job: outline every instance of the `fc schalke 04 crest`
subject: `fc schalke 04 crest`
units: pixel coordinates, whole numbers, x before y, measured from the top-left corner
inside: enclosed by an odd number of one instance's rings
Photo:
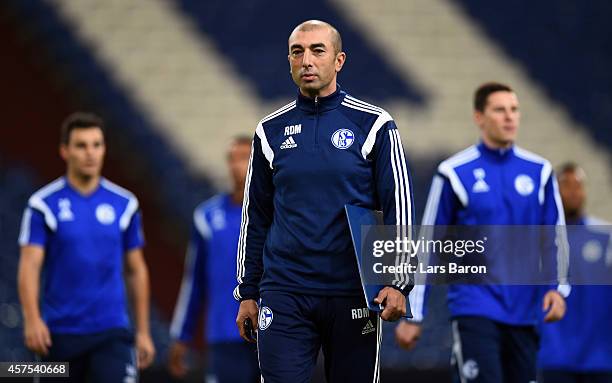
[[[108,204],[104,203],[99,205],[98,205],[95,212],[97,220],[104,225],[108,225],[112,224],[115,220],[116,216],[114,208]]]
[[[333,134],[331,138],[332,143],[336,148],[341,149],[346,149],[350,147],[353,143],[355,139],[354,133],[348,129],[337,129]]]
[[[534,181],[529,176],[524,174],[519,174],[515,179],[514,185],[516,190],[520,195],[524,196],[528,196],[533,192],[535,188]]]
[[[273,313],[272,311],[269,307],[265,306],[260,308],[258,324],[261,331],[265,330],[269,327],[273,320]]]

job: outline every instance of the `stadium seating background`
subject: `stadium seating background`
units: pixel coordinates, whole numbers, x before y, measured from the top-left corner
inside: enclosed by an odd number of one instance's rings
[[[128,65],[115,59],[87,28],[74,24],[67,15],[83,12],[89,21],[102,23],[111,13],[104,9],[128,7],[137,18],[140,10],[130,1],[90,2],[89,8],[71,9],[82,2],[13,0],[0,4],[0,34],[3,38],[0,66],[0,102],[4,107],[0,153],[0,360],[23,360],[31,357],[21,345],[21,319],[15,285],[18,250],[16,243],[21,213],[30,193],[63,173],[63,165],[56,153],[60,121],[72,110],[87,109],[99,112],[107,120],[109,151],[104,175],[135,192],[142,204],[147,242],[146,254],[152,275],[154,334],[159,353],[154,371],[162,371],[168,344],[167,328],[178,289],[191,211],[196,204],[222,188],[224,163],[220,160],[218,136],[252,132],[256,120],[294,95],[284,56],[286,34],[299,21],[316,16],[334,23],[341,30],[350,58],[339,82],[357,96],[389,108],[425,113],[435,105],[438,90],[419,77],[419,68],[402,66],[386,44],[376,41],[376,32],[362,23],[360,16],[347,10],[345,1],[315,0],[304,10],[287,1],[236,2],[180,0],[172,8],[153,0],[149,6],[164,10],[163,20],[177,20],[185,26],[187,37],[208,48],[206,58],[225,68],[220,82],[213,89],[227,99],[224,87],[236,86],[245,108],[242,114],[240,103],[232,104],[227,115],[236,115],[231,129],[219,128],[219,115],[213,116],[211,110],[228,108],[227,104],[216,105],[215,92],[194,102],[211,115],[209,120],[199,114],[191,116],[183,97],[193,97],[182,81],[189,81],[173,72],[160,82],[170,90],[158,99],[148,95],[142,81],[126,76]],[[612,29],[604,15],[610,15],[612,5],[604,1],[579,3],[568,0],[501,4],[472,0],[447,0],[459,17],[500,50],[497,56],[543,90],[543,98],[552,102],[569,115],[568,124],[592,137],[586,150],[603,154],[608,173],[595,175],[610,189],[610,157],[612,146],[612,79],[608,68],[612,66]],[[450,339],[443,291],[434,292],[431,313],[422,341],[414,352],[403,352],[393,342],[393,325],[385,326],[383,357],[384,377],[410,369],[415,379],[443,375],[448,366]],[[437,162],[452,152],[447,145],[411,152],[411,123],[402,132],[413,175],[417,217],[421,216],[431,176]],[[453,114],[436,127],[453,139],[459,134],[451,123],[459,117]],[[124,35],[133,34],[132,49],[137,57],[144,34],[126,30]],[[172,135],[191,137],[200,145],[190,149]],[[153,68],[147,79],[153,82],[168,67]],[[173,114],[167,111],[176,96],[184,105]],[[463,100],[466,113],[459,118],[469,120],[469,100]],[[144,378],[152,381],[166,375],[149,373]],[[609,198],[601,211],[610,213]]]

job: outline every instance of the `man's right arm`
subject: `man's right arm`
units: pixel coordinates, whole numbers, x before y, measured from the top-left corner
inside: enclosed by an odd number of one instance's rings
[[[184,263],[183,277],[170,328],[170,335],[173,340],[188,343],[191,341],[196,330],[198,317],[202,310],[206,296],[205,292],[206,276],[206,264],[208,256],[207,242],[209,234],[208,226],[203,215],[200,217],[201,223],[199,226],[196,217],[195,223],[192,229],[191,239],[188,245]],[[194,214],[194,219],[198,214],[197,210]]]
[[[42,266],[44,259],[44,249],[37,245],[27,245],[21,247],[21,252],[18,271],[18,288],[24,319],[24,332],[25,344],[27,348],[39,354],[46,355],[51,344],[51,339],[49,331],[41,316],[39,306],[39,297],[40,275]]]
[[[272,163],[274,154],[267,141],[261,122],[257,128],[252,145],[251,156],[247,172],[242,213],[242,220],[237,252],[237,280],[238,284],[234,291],[234,297],[241,302],[239,311],[236,320],[241,335],[244,339],[249,340],[244,323],[246,319],[250,320],[254,328],[257,328],[257,307],[256,302],[259,298],[259,285],[263,271],[263,249],[273,217],[273,204],[274,188],[272,178]]]
[[[53,217],[49,216],[47,221],[43,212],[33,207],[31,200],[23,215],[18,243],[21,247],[18,271],[18,291],[24,319],[24,339],[26,347],[38,354],[46,355],[51,344],[51,339],[49,330],[42,318],[39,306],[40,282],[40,276],[43,265],[49,227],[48,222],[52,222]]]
[[[197,209],[194,213],[191,237],[185,258],[183,277],[178,298],[170,328],[170,335],[173,340],[168,353],[168,366],[171,373],[174,377],[182,377],[189,371],[185,360],[188,350],[188,344],[192,339],[196,329],[197,320],[206,298],[205,293],[206,271],[205,267],[208,256],[208,241],[211,236],[211,231],[204,213]]]

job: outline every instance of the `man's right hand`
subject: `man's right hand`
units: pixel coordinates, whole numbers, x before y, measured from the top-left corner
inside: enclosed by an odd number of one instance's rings
[[[176,378],[181,378],[185,376],[188,370],[185,360],[186,355],[188,351],[188,346],[184,342],[178,341],[174,341],[170,347],[168,358],[168,368],[172,376]]]
[[[244,323],[246,319],[250,319],[251,322],[254,329],[258,329],[258,309],[256,301],[251,299],[241,301],[237,316],[236,321],[241,337],[245,340],[249,342],[254,343],[255,341],[247,333]]]
[[[420,337],[421,333],[421,328],[420,324],[413,323],[406,321],[402,321],[396,326],[395,333],[396,340],[399,346],[407,350],[410,350],[415,347],[417,342]]]
[[[39,317],[31,320],[25,320],[24,327],[24,332],[25,344],[28,349],[40,355],[45,356],[48,354],[49,348],[52,344],[49,330],[43,319]]]

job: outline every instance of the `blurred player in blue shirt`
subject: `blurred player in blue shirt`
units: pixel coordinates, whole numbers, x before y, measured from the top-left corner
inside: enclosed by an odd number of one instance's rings
[[[476,90],[474,100],[474,119],[481,132],[481,142],[441,162],[432,183],[422,225],[564,225],[564,217],[555,179],[550,163],[541,157],[514,145],[520,121],[518,97],[508,85],[487,82]],[[448,302],[453,328],[453,357],[460,382],[523,382],[536,381],[537,332],[535,327],[542,307],[547,311],[546,322],[559,320],[565,312],[565,303],[561,294],[555,289],[547,291],[542,301],[541,289],[536,286],[478,285],[453,284],[448,287]],[[403,321],[396,329],[397,341],[406,348],[411,348],[421,332],[418,324]],[[410,300],[415,322],[422,321],[427,288],[420,284],[412,291]]]
[[[191,237],[185,261],[184,275],[170,331],[174,340],[169,352],[169,367],[172,374],[178,377],[186,374],[185,358],[188,348],[188,342],[192,341],[199,315],[205,306],[206,316],[206,329],[205,334],[208,347],[207,380],[222,383],[255,382],[259,380],[259,372],[256,349],[253,344],[243,342],[235,326],[235,313],[240,305],[232,298],[236,268],[235,257],[240,228],[245,178],[247,170],[252,140],[248,137],[236,137],[230,147],[227,158],[232,182],[232,190],[230,194],[226,193],[220,194],[202,203],[195,209]]]
[[[584,215],[584,204],[586,199],[585,182],[585,172],[575,164],[570,163],[561,166],[559,173],[559,183],[567,224],[578,226],[568,227],[568,237],[570,244],[570,274],[572,278],[572,291],[567,300],[567,313],[561,321],[548,325],[541,326],[541,346],[538,358],[544,383],[612,383],[612,288],[609,284],[612,277],[612,249],[610,224]],[[602,273],[606,273],[607,278],[598,278]]]
[[[26,346],[47,361],[66,361],[70,363],[70,381],[85,381],[87,376],[94,382],[136,381],[138,368],[145,368],[152,362],[155,352],[149,329],[149,288],[148,273],[142,251],[144,243],[138,201],[132,193],[101,177],[101,171],[105,154],[104,125],[100,117],[87,113],[73,113],[62,125],[60,153],[67,166],[66,174],[33,194],[29,200],[24,213],[19,240],[21,251],[18,275],[18,288],[23,311]],[[135,335],[130,326],[127,309],[126,286],[132,298],[135,321]]]

